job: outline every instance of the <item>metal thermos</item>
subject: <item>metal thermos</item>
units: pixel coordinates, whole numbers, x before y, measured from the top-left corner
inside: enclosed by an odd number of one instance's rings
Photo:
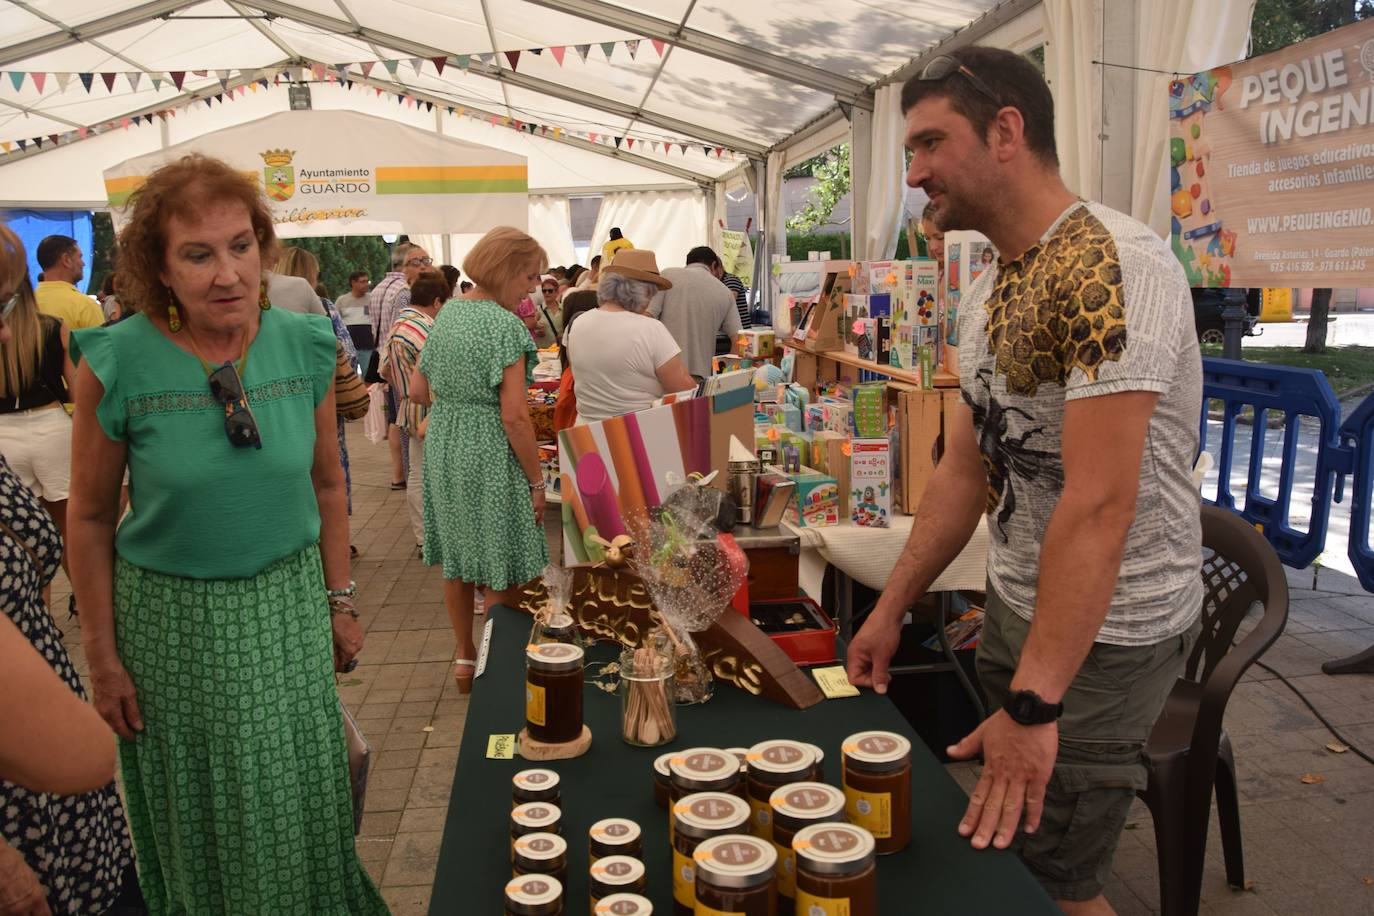
[[[729,492],[736,502],[738,509],[737,523],[742,524],[751,524],[753,519],[757,477],[760,471],[760,462],[756,459],[748,460],[731,460],[728,464],[728,475]]]

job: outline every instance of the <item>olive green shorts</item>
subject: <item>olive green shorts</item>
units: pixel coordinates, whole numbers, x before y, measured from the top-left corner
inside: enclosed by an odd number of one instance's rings
[[[1152,645],[1124,646],[1095,643],[1063,699],[1064,711],[1059,723],[1059,746],[1039,828],[1033,835],[1019,831],[1012,846],[1053,899],[1085,901],[1100,895],[1110,875],[1113,856],[1134,795],[1146,786],[1148,776],[1142,749],[1199,631],[1197,621],[1185,632]],[[977,670],[992,712],[1002,708],[1031,625],[998,598],[989,582],[984,626],[976,654]]]

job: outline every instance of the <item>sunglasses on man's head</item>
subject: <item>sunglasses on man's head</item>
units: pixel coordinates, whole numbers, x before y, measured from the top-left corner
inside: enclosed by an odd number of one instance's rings
[[[917,81],[938,83],[956,74],[962,76],[980,93],[1000,107],[1004,105],[1000,97],[980,78],[970,69],[953,56],[941,55],[933,59],[917,76]]]
[[[241,380],[233,363],[228,361],[209,375],[209,385],[212,396],[225,410],[225,433],[232,446],[243,448],[251,446],[260,449],[262,445],[258,428],[247,401]]]

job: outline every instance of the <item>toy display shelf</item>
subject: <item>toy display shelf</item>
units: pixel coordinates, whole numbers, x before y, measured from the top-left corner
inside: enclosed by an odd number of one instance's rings
[[[803,386],[814,389],[818,383],[838,379],[843,375],[837,367],[842,366],[886,376],[894,380],[913,386],[919,386],[919,381],[915,373],[860,358],[840,350],[826,351],[816,351],[792,340],[780,340],[779,344],[792,348],[809,359],[798,358],[794,371],[794,379]],[[959,382],[958,375],[941,370],[935,374],[934,383],[935,388],[956,388]]]

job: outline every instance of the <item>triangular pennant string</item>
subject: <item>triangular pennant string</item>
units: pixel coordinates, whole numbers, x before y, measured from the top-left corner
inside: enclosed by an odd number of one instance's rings
[[[46,80],[47,74],[42,72],[31,72],[31,78],[39,93],[43,92],[45,80]]]
[[[131,71],[125,75],[132,91],[137,92],[143,75],[141,72],[135,71]]]
[[[486,66],[490,66],[495,60],[495,54],[490,52],[482,53],[478,55],[481,63]]]
[[[584,64],[587,60],[591,46],[590,44],[580,44],[575,46],[576,51]]]
[[[412,58],[408,60],[417,75],[421,75],[421,68],[424,61],[422,58]]]
[[[383,63],[385,68],[390,76],[395,77],[397,74],[399,66],[399,61],[393,60],[384,60]]]
[[[12,150],[13,144],[9,141],[0,141],[0,148],[7,154]]]
[[[721,156],[723,149],[722,147],[715,147],[714,150],[717,159],[721,158]]]
[[[517,66],[521,52],[518,50],[504,52],[506,58],[512,71],[517,70]]]
[[[552,55],[560,67],[563,65],[564,58],[566,51],[566,46],[558,46],[550,49]]]
[[[358,64],[365,78],[370,76],[371,71],[375,65],[376,61],[364,61]]]
[[[632,150],[635,142],[633,138],[626,138],[626,146],[627,150]]]
[[[102,80],[107,87],[107,91],[112,92],[115,79],[117,74],[110,72],[102,72],[100,75]]]
[[[16,142],[21,152],[25,151],[27,147],[27,141],[19,138]]]
[[[70,82],[72,75],[71,73],[55,73],[54,75],[58,88],[59,92],[65,91]]]
[[[13,86],[16,91],[22,89],[23,83],[26,75],[25,72],[19,71],[14,71],[9,73],[10,78]]]
[[[616,42],[602,42],[600,46],[607,60],[610,61],[612,57]]]
[[[598,140],[598,133],[589,133],[588,138],[589,142],[596,144]]]
[[[619,136],[613,137],[615,148],[619,149],[623,142],[624,138]]]
[[[471,60],[471,56],[467,54],[457,55],[457,64],[464,72],[469,68]]]
[[[664,53],[666,45],[664,41],[653,39],[651,42],[659,56],[662,57]]]
[[[640,43],[640,40],[625,40],[625,45],[633,61],[636,57]]]
[[[431,61],[434,65],[438,74],[442,75],[444,67],[447,62],[447,56],[438,56],[431,58]]]
[[[315,63],[311,65],[310,69],[315,80],[322,83],[325,79],[326,69],[324,64],[320,63]]]
[[[349,72],[349,64],[340,64],[335,67],[335,75],[340,82],[345,82],[348,80]]]
[[[89,93],[93,84],[94,74],[90,73],[80,73],[79,78],[86,92]],[[178,88],[180,88],[180,84],[178,82]]]

